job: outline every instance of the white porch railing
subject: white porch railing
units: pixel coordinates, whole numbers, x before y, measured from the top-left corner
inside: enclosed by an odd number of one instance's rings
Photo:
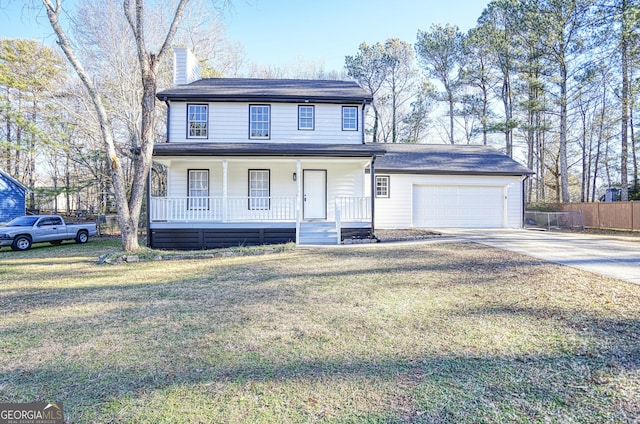
[[[371,219],[371,197],[357,196],[353,197],[336,197],[336,211],[339,207],[340,214],[341,221],[363,221]]]
[[[221,197],[152,197],[150,205],[150,221],[155,222],[169,222],[174,221],[191,222],[195,221],[224,222],[279,221],[296,221],[300,212],[297,207],[297,200],[296,196],[282,197]],[[342,222],[351,221],[367,221],[371,219],[371,197],[336,197],[335,203],[337,214],[336,218]]]
[[[221,197],[151,197],[150,218],[152,222],[177,221],[216,221],[220,222],[241,221],[294,221],[296,217],[296,197],[229,197],[225,198]]]

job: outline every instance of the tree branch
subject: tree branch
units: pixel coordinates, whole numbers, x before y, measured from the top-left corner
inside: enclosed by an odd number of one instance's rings
[[[170,47],[172,41],[177,30],[178,24],[181,19],[188,4],[190,0],[180,0],[180,2],[176,8],[172,22],[160,51],[158,53],[159,58],[163,56]]]

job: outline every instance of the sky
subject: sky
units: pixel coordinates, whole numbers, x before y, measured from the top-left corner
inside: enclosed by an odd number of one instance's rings
[[[229,41],[241,43],[249,61],[263,66],[284,67],[299,60],[321,66],[327,71],[343,69],[345,56],[357,54],[359,44],[365,42],[372,44],[391,38],[398,38],[411,44],[415,43],[418,30],[428,30],[433,23],[457,25],[464,32],[474,26],[489,0],[259,0],[231,0],[232,8],[223,15]],[[41,12],[38,18],[33,12],[23,9],[23,0],[0,0],[0,38],[34,38],[49,44],[54,41],[45,15]]]
[[[488,2],[484,0],[274,0],[239,0],[234,3],[235,10],[227,18],[227,32],[229,37],[242,43],[249,59],[259,64],[288,63],[299,57],[311,62],[323,62],[326,70],[337,70],[343,68],[345,56],[357,54],[358,47],[363,41],[372,44],[396,37],[414,45],[418,29],[427,31],[433,23],[458,25],[463,32],[473,27]]]

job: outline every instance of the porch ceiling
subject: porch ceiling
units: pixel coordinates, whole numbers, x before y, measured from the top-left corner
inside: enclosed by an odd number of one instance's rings
[[[153,155],[157,157],[166,156],[273,156],[288,157],[292,156],[323,157],[356,157],[365,158],[384,155],[385,150],[377,146],[360,144],[347,145],[337,144],[302,144],[280,143],[207,143],[200,142],[190,143],[164,143],[155,145]]]

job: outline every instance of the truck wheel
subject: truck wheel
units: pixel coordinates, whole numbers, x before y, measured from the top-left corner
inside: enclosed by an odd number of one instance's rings
[[[31,239],[27,236],[19,236],[14,239],[11,248],[16,251],[23,251],[27,250],[31,248],[32,243]]]
[[[88,233],[88,232],[84,231],[79,231],[75,239],[76,243],[83,244],[87,242],[89,238]]]

